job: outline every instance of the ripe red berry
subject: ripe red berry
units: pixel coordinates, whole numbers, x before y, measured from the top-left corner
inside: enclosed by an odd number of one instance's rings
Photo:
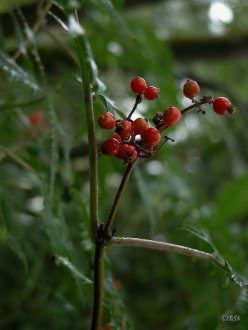
[[[122,144],[118,152],[117,157],[123,160],[124,163],[131,163],[135,161],[137,157],[137,151],[135,147],[131,145],[127,144]]]
[[[137,94],[141,94],[144,93],[145,89],[147,88],[147,84],[145,80],[141,77],[138,76],[134,78],[131,82],[131,88],[133,92]]]
[[[116,132],[122,137],[120,138],[126,139],[130,137],[130,136],[133,132],[133,126],[131,121],[127,120],[122,120],[118,122],[116,128]]]
[[[117,133],[116,133],[111,137],[113,138],[120,142],[121,144],[122,141],[121,136]]]
[[[110,323],[107,323],[104,328],[104,330],[112,330],[112,325],[111,327]]]
[[[156,128],[151,128],[153,127],[149,128],[148,128],[142,132],[141,136],[142,140],[146,145],[151,147],[155,146],[159,144],[161,138],[160,133]]]
[[[101,144],[101,147],[100,147],[103,154],[113,156],[117,155],[118,151],[119,153],[120,145],[121,145],[119,141],[115,138],[111,138],[106,140]]]
[[[174,106],[169,106],[165,112],[164,111],[163,119],[163,123],[167,126],[169,127],[174,126],[180,121],[181,117],[182,114],[180,110]]]
[[[152,86],[150,86],[145,89],[144,94],[145,98],[147,98],[149,100],[153,100],[157,99],[160,95],[160,91],[159,88]]]
[[[200,87],[198,83],[196,81],[192,80],[187,80],[183,87],[183,92],[186,97],[192,99],[200,94]]]
[[[133,130],[135,135],[141,134],[143,131],[149,127],[148,121],[146,119],[142,118],[137,118],[137,119],[133,121],[132,126],[133,124]]]
[[[228,99],[224,97],[217,97],[213,102],[213,110],[218,114],[223,115],[228,114],[232,114],[236,111],[235,110],[229,99]]]
[[[98,124],[101,128],[106,129],[112,129],[114,128],[116,124],[116,120],[113,114],[109,112],[105,112],[101,114],[98,119]]]
[[[36,112],[32,114],[30,114],[28,118],[29,118],[29,121],[32,126],[36,127],[38,126],[42,123],[43,119],[43,114],[44,116],[43,112],[38,112],[40,111]]]

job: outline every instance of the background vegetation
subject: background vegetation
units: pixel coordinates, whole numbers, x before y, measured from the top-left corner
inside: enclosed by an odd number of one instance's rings
[[[194,113],[186,115],[179,126],[167,132],[176,142],[167,145],[155,158],[138,162],[118,211],[116,226],[118,235],[162,240],[210,251],[209,240],[238,273],[246,278],[248,263],[247,253],[248,179],[248,134],[247,91],[248,77],[247,54],[248,24],[247,20],[248,4],[244,1],[173,0],[159,1],[58,0],[50,2],[18,1],[1,1],[0,58],[0,114],[1,134],[0,157],[0,328],[13,330],[64,329],[89,329],[92,310],[93,246],[90,240],[88,208],[89,202],[87,138],[80,73],[77,66],[70,34],[76,27],[72,14],[77,9],[98,70],[94,67],[94,103],[96,116],[108,106],[111,111],[128,113],[134,101],[129,85],[133,76],[142,75],[152,85],[160,87],[162,97],[155,103],[143,102],[138,110],[148,118],[172,104],[181,108],[187,106],[187,100],[183,99],[181,88],[186,78],[193,78],[201,84],[202,95],[225,96],[230,98],[237,109],[235,116],[220,118],[209,109],[205,116]],[[248,329],[247,290],[234,284],[222,271],[204,262],[177,255],[129,248],[109,248],[105,284],[104,323],[111,322],[113,329],[227,329],[231,328]],[[100,191],[100,217],[105,220],[125,167],[116,159],[99,157]],[[50,124],[33,129],[28,116],[41,110]],[[221,321],[221,314],[240,315],[238,324]],[[108,136],[97,128],[98,143]],[[68,27],[69,33],[62,29],[59,17]],[[44,23],[42,19],[44,13],[50,10]]]

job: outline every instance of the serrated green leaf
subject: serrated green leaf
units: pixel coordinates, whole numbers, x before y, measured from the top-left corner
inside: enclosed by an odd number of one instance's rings
[[[41,93],[41,88],[35,79],[28,73],[22,68],[18,65],[7,55],[0,50],[0,70],[6,73],[11,81],[17,81],[25,85],[32,90],[37,93]]]
[[[55,254],[71,255],[72,249],[72,245],[70,239],[68,235],[68,229],[62,214],[61,209],[61,204],[56,205],[57,214],[54,213],[51,202],[49,193],[45,183],[44,182],[42,189],[42,193],[44,197],[44,206],[42,214],[45,226],[45,229],[50,241],[52,247]]]
[[[246,287],[248,287],[248,282],[232,268],[232,267],[219,252],[213,242],[208,232],[202,228],[198,228],[188,225],[183,228],[183,229],[188,231],[203,241],[209,244],[213,250],[213,253],[212,253],[215,257],[215,261],[213,261],[218,267],[225,271],[226,275],[231,279],[231,281],[241,288]]]

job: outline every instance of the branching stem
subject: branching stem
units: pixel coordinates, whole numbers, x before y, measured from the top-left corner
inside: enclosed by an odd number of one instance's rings
[[[211,262],[222,268],[225,268],[225,262],[217,256],[211,253],[207,253],[199,250],[179,245],[166,242],[155,241],[151,240],[135,238],[125,237],[114,237],[109,241],[109,245],[113,245],[134,247],[138,247],[164,251],[176,253],[184,255],[193,257]]]
[[[105,233],[107,234],[109,230],[111,230],[113,223],[117,210],[122,194],[125,188],[132,171],[133,167],[135,162],[131,162],[133,163],[129,163],[124,174],[118,190],[115,197],[111,210],[104,228]]]

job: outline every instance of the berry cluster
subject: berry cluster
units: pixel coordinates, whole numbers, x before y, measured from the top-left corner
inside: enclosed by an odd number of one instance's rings
[[[98,125],[103,129],[111,130],[114,129],[115,133],[108,139],[102,143],[100,149],[103,154],[116,157],[120,159],[125,163],[132,163],[138,158],[148,158],[154,155],[168,139],[173,140],[165,136],[164,142],[160,144],[161,138],[161,132],[166,128],[174,126],[178,124],[183,114],[195,108],[204,113],[201,107],[204,104],[209,104],[213,106],[214,112],[221,115],[234,113],[234,109],[230,101],[224,97],[219,97],[213,100],[211,96],[205,96],[198,101],[194,98],[200,95],[200,88],[197,82],[193,80],[187,80],[183,87],[184,96],[192,100],[193,104],[181,111],[176,106],[170,106],[163,112],[157,112],[153,119],[154,127],[151,126],[146,118],[138,118],[132,121],[131,117],[143,97],[149,100],[156,100],[160,95],[160,90],[156,87],[147,85],[146,81],[140,77],[135,77],[131,82],[131,88],[133,92],[137,94],[134,106],[129,115],[124,119],[116,119],[114,115],[109,112],[105,112],[100,115],[98,119]]]

